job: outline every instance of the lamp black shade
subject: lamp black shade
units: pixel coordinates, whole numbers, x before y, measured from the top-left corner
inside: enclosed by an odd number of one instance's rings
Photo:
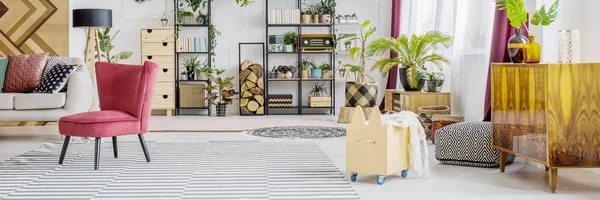
[[[89,27],[108,28],[112,28],[112,10],[108,9],[73,9],[73,27]]]

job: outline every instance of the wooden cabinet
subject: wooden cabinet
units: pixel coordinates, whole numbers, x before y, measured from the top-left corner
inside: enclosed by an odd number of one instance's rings
[[[170,116],[175,106],[174,95],[175,86],[174,82],[175,78],[174,45],[174,33],[173,29],[167,28],[159,28],[155,29],[141,29],[141,59],[142,63],[146,61],[151,61],[158,64],[159,68],[157,83],[156,84],[155,95],[153,99],[153,110],[166,110],[167,115]]]
[[[418,111],[418,107],[424,106],[441,105],[450,107],[450,93],[446,92],[437,93],[413,92],[409,92],[401,91],[393,89],[385,90],[385,100],[384,104],[385,110],[389,112],[410,111],[417,113]]]
[[[542,164],[549,168],[550,191],[555,193],[558,168],[593,168],[600,167],[600,99],[600,79],[596,78],[600,71],[600,63],[572,64],[514,64],[494,63],[491,70],[491,98],[493,147],[501,151],[501,161],[505,161],[506,154],[513,154]],[[504,171],[505,163],[501,163],[501,171]]]

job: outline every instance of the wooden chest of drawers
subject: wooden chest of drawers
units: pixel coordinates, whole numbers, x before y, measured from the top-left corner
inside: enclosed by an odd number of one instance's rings
[[[141,62],[150,61],[158,64],[159,68],[159,72],[155,91],[155,95],[153,99],[153,110],[166,110],[167,115],[170,116],[175,106],[175,86],[174,81],[175,79],[174,32],[172,28],[158,28],[154,29],[141,29]]]
[[[450,107],[450,93],[446,92],[436,93],[414,92],[407,92],[393,89],[385,90],[385,99],[384,106],[385,110],[389,112],[410,111],[417,113],[418,111],[418,107],[424,106],[441,105]]]

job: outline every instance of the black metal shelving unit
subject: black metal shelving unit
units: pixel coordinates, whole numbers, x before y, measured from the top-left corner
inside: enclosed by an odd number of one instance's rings
[[[210,106],[211,102],[209,100],[205,107],[191,108],[181,108],[179,100],[179,85],[185,85],[185,83],[204,83],[210,86],[211,82],[210,80],[180,80],[180,70],[179,59],[181,55],[207,55],[208,66],[212,67],[212,60],[210,54],[212,51],[210,44],[208,47],[207,52],[178,52],[177,45],[174,45],[175,65],[175,115],[185,115],[180,113],[180,110],[207,110],[207,115],[210,116],[211,112]],[[177,19],[179,4],[181,0],[174,0],[174,14],[173,18],[176,25],[182,29],[187,28],[206,28],[208,41],[211,41],[211,37],[208,33],[208,28],[210,23],[212,23],[210,17],[206,20],[208,24],[182,24],[177,21]],[[207,16],[210,16],[211,8],[211,1],[207,1]],[[175,43],[177,43],[178,36],[179,36],[177,27],[174,28],[175,39]]]
[[[242,46],[259,45],[260,45],[264,52],[265,47],[265,43],[259,42],[245,42],[243,43],[239,43],[238,46],[238,63],[242,64],[242,58],[241,54],[242,50]],[[269,75],[264,73],[265,72],[264,68],[268,68],[269,67],[265,66],[266,59],[266,55],[262,53],[262,62],[261,64],[263,67],[263,74],[262,78],[264,83],[266,83],[265,77]],[[240,93],[240,97],[238,99],[238,106],[240,105],[239,102],[242,98],[241,97],[241,92],[242,80],[239,79],[239,76],[238,78],[238,92]],[[266,115],[266,109],[264,114],[253,114],[255,115],[242,114],[240,111],[240,116],[261,116]],[[242,68],[238,67],[238,75],[241,74],[241,69]],[[266,97],[266,89],[263,92],[264,92],[263,97]],[[264,99],[264,104],[266,107],[267,101],[266,103],[266,99]]]
[[[264,49],[265,53],[265,76],[269,71],[269,62],[270,56],[283,55],[297,55],[296,62],[301,61],[304,55],[317,54],[324,54],[329,56],[329,62],[332,69],[332,78],[322,79],[315,79],[313,78],[303,79],[298,74],[298,78],[286,79],[277,79],[265,78],[265,114],[270,115],[305,115],[303,114],[316,115],[323,114],[330,115],[328,114],[335,115],[335,48],[335,44],[330,51],[303,51],[297,46],[295,50],[296,52],[268,52],[269,38],[269,28],[279,28],[283,27],[296,28],[299,42],[302,34],[302,28],[307,27],[311,28],[318,27],[328,28],[331,35],[335,38],[335,20],[332,19],[332,23],[328,24],[269,24],[268,18],[270,17],[268,13],[269,7],[269,0],[265,0],[265,4],[265,38],[266,48]],[[269,107],[268,103],[269,89],[270,82],[274,82],[274,84],[278,82],[297,82],[297,87],[298,91],[295,97],[298,101],[298,105],[285,108],[278,107],[274,108]],[[302,91],[303,82],[314,82],[316,81],[324,81],[329,83],[330,93],[332,100],[332,107],[311,107],[303,105],[303,95],[305,95]],[[304,113],[303,110],[319,110],[328,109],[330,113]],[[279,113],[271,112],[272,108],[274,110],[296,110],[296,113]],[[296,0],[296,8],[302,10],[302,0]],[[299,68],[297,73],[301,73]]]

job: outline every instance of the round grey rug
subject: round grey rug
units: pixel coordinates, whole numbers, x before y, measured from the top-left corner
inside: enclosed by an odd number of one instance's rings
[[[331,138],[338,137],[342,137],[346,135],[346,129],[342,127],[334,127],[312,126],[280,126],[276,127],[268,127],[253,129],[248,132],[249,135],[272,138],[282,138],[305,139]]]

